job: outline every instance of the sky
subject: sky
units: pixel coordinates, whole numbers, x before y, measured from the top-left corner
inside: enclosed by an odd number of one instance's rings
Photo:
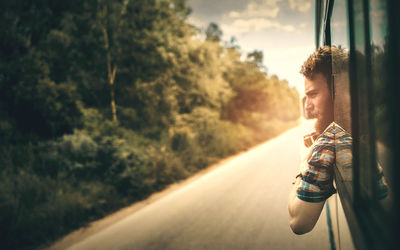
[[[267,68],[268,75],[276,75],[282,80],[287,80],[290,86],[296,88],[302,96],[304,93],[304,80],[302,76],[299,72],[302,64],[315,49],[314,28],[314,0],[188,0],[187,3],[193,9],[188,21],[192,24],[204,31],[210,22],[214,22],[218,24],[223,33],[223,41],[230,41],[231,37],[235,37],[243,55],[255,50],[262,50],[264,57],[264,64]]]

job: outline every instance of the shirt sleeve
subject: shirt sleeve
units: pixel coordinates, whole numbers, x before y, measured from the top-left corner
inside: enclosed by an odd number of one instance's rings
[[[335,160],[334,136],[330,134],[328,128],[324,133],[320,135],[312,146],[310,156],[303,163],[300,172],[301,181],[297,185],[296,190],[298,198],[304,201],[311,202],[320,202],[327,199],[336,192],[335,188],[333,186],[333,167]]]

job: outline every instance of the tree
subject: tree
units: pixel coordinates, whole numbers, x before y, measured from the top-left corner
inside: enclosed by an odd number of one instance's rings
[[[121,0],[117,1],[109,0],[94,0],[85,2],[81,12],[72,13],[63,20],[62,32],[71,40],[69,59],[71,66],[67,73],[78,85],[79,92],[85,105],[97,108],[110,115],[114,121],[118,120],[116,112],[118,107],[127,110],[126,108],[134,109],[137,114],[142,107],[136,92],[145,90],[139,84],[157,81],[158,77],[165,75],[167,71],[175,65],[174,60],[179,51],[180,39],[190,33],[189,26],[183,22],[190,11],[182,0],[149,0],[145,1]]]
[[[211,22],[208,26],[205,33],[206,33],[206,40],[216,42],[220,42],[223,33],[221,29],[219,27],[217,23]]]
[[[263,64],[263,52],[260,50],[254,50],[254,51],[247,54],[247,61],[255,65],[260,69],[265,69],[265,66]]]
[[[240,47],[237,42],[238,42],[236,37],[235,36],[231,36],[230,40],[228,41],[230,42],[225,42],[225,47],[229,49],[233,49],[240,50]]]
[[[299,99],[297,91],[288,87],[288,82],[279,80],[276,76],[269,77],[258,68],[254,63],[244,62],[238,62],[231,67],[225,76],[227,80],[230,84],[234,92],[233,98],[228,102],[223,111],[223,118],[227,119],[236,123],[240,123],[257,131],[264,126],[263,124],[274,120],[289,121],[297,119],[299,115]]]
[[[65,14],[80,10],[80,1],[71,1],[59,3],[51,1],[17,1],[1,1],[0,6],[1,11],[0,20],[0,34],[2,38],[0,42],[0,105],[1,112],[7,114],[7,122],[16,129],[12,140],[17,140],[19,133],[24,140],[31,140],[30,136],[51,137],[57,136],[71,131],[79,124],[80,114],[76,101],[76,93],[74,88],[65,77],[54,77],[59,72],[51,70],[61,68],[57,61],[48,61],[49,54],[57,54],[48,50],[45,45],[48,39],[60,25]]]

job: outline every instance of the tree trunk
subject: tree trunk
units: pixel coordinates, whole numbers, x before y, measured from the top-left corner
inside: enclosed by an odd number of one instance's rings
[[[109,43],[108,34],[106,28],[103,27],[102,31],[103,31],[105,45],[105,49],[107,53],[107,62],[108,80],[110,87],[111,107],[113,119],[113,123],[118,121],[117,116],[116,104],[115,99],[115,78],[117,69],[117,65],[116,67],[115,63],[112,69],[111,55],[109,47]]]

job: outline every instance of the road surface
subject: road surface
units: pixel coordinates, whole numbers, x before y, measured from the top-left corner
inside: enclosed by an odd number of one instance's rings
[[[325,209],[313,231],[305,235],[299,236],[292,233],[288,223],[287,198],[299,165],[302,137],[310,124],[303,124],[272,140],[260,145],[249,151],[232,158],[206,174],[156,201],[127,216],[123,219],[80,241],[68,248],[72,250],[105,249],[138,249],[142,250],[163,249],[269,249],[274,250],[299,249],[330,249]]]

